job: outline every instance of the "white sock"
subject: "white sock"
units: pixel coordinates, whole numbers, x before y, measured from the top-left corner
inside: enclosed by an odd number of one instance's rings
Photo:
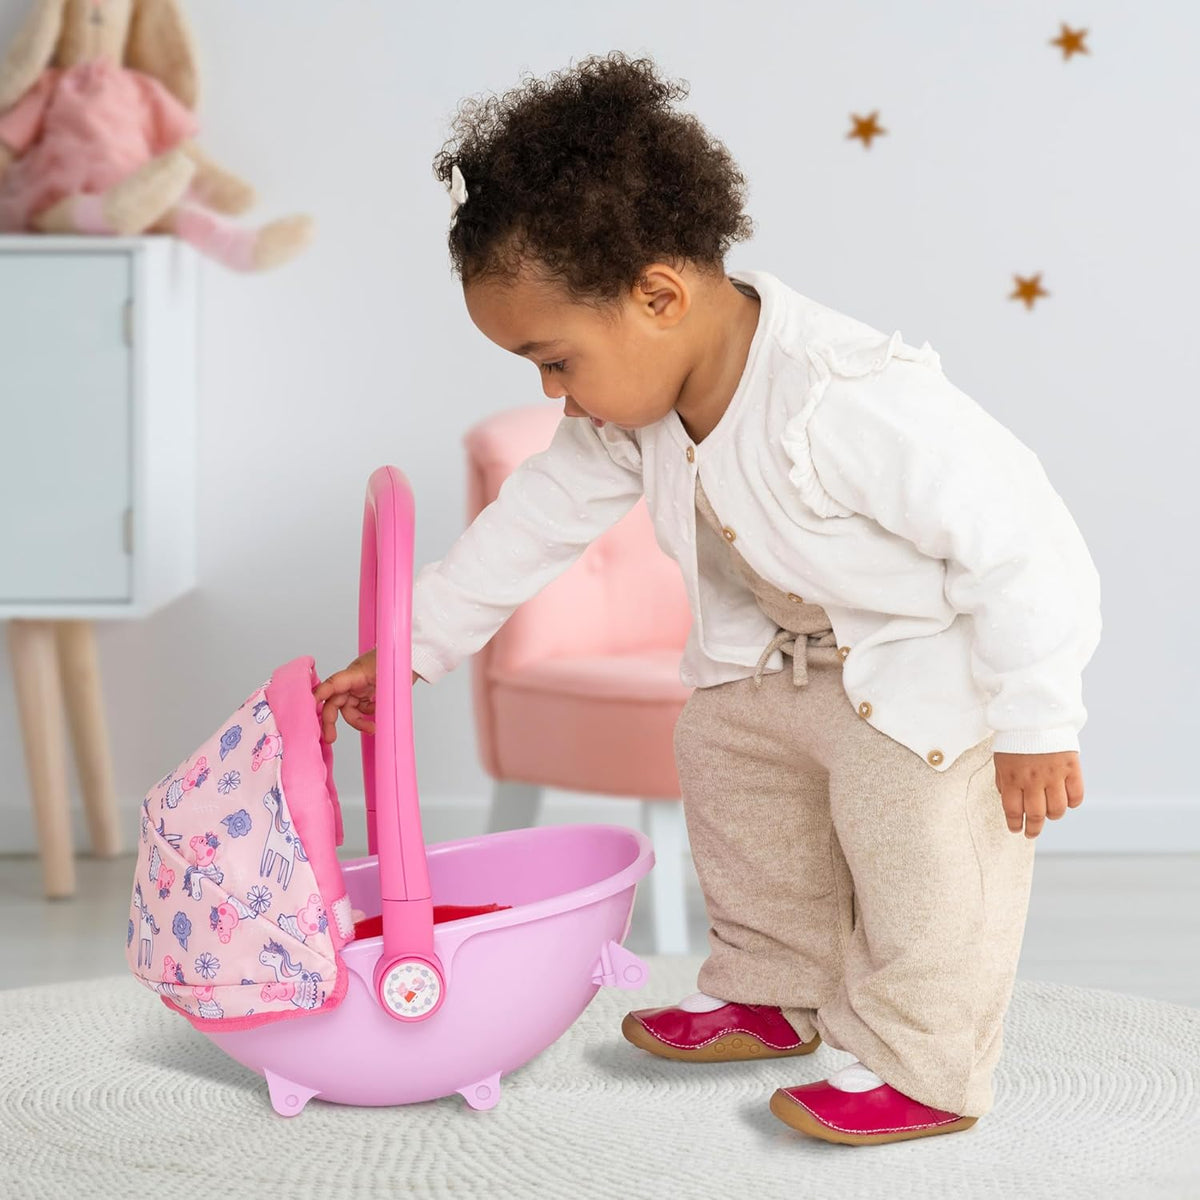
[[[838,1070],[828,1078],[829,1085],[845,1092],[860,1092],[872,1089],[882,1085],[884,1081],[858,1060]]]
[[[728,1001],[713,997],[703,992],[698,992],[683,1000],[676,1006],[688,1012],[706,1012],[713,1011],[726,1005]]]

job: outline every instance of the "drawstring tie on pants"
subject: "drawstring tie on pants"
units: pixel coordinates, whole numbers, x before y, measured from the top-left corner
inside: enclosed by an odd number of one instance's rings
[[[836,645],[836,634],[831,628],[820,633],[798,634],[781,627],[765,648],[758,661],[754,679],[756,687],[762,687],[762,677],[766,661],[774,650],[778,649],[793,657],[793,682],[797,687],[806,685],[808,681],[807,666],[807,653],[810,645],[824,647]]]

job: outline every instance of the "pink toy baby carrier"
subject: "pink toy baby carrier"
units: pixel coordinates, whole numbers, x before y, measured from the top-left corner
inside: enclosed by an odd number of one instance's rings
[[[411,652],[413,495],[400,471],[388,465],[370,475],[364,517],[359,602],[359,654],[376,647],[375,733],[361,735],[368,855],[343,863],[336,856],[344,837],[329,745],[323,740],[313,688],[319,683],[312,657],[297,657],[272,673],[192,755],[159,781],[143,801],[125,957],[136,978],[231,1056],[265,1077],[276,1112],[293,1117],[314,1097],[346,1104],[408,1104],[459,1092],[474,1109],[496,1105],[501,1075],[517,1069],[568,1029],[601,986],[642,987],[647,966],[621,945],[629,929],[637,883],[653,866],[652,844],[640,831],[605,825],[539,826],[424,846],[412,737]],[[508,905],[486,902],[504,892]],[[352,923],[352,902],[365,919]]]

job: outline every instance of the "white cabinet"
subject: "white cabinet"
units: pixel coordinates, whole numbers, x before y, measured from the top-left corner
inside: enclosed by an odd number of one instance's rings
[[[129,239],[0,236],[0,617],[143,617],[195,586],[196,254],[177,239],[164,236]]]
[[[135,238],[0,236],[0,620],[6,620],[47,896],[69,896],[75,889],[67,794],[64,710],[68,712],[94,853],[105,858],[121,851],[92,623],[95,619],[144,617],[196,585],[196,339],[198,262],[194,250],[167,235]]]

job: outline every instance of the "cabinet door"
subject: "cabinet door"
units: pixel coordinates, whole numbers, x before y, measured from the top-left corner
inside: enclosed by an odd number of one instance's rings
[[[131,353],[126,336],[126,309],[131,293],[131,264],[127,252],[30,253],[0,253],[0,564],[0,602],[123,601],[131,596],[131,565],[124,534],[131,497]]]

